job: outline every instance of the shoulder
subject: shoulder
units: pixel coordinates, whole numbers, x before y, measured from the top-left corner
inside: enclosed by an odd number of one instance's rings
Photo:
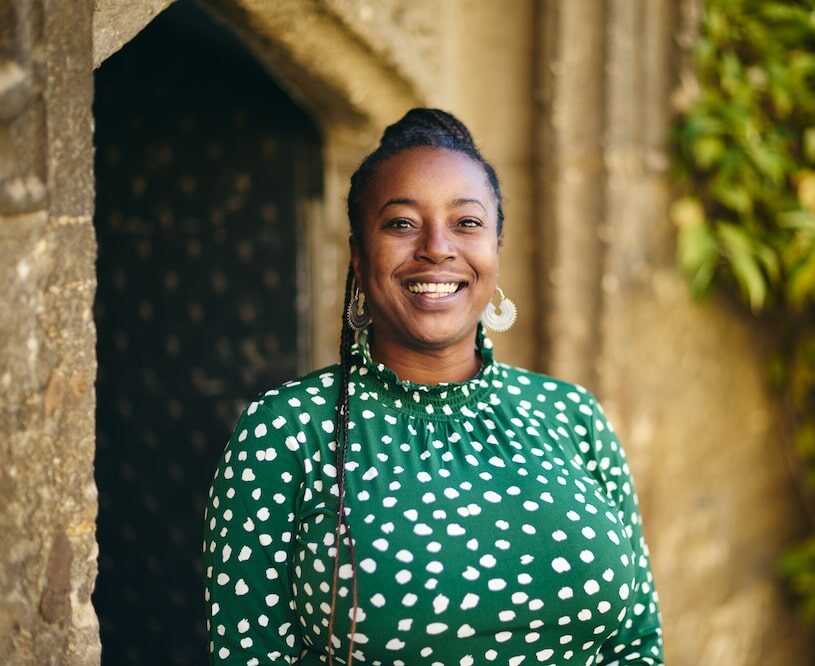
[[[545,374],[517,367],[499,363],[498,367],[502,393],[519,408],[535,416],[553,420],[548,425],[555,428],[557,433],[582,441],[593,441],[597,433],[614,434],[613,426],[609,423],[599,402],[593,393],[582,385]]]
[[[302,432],[314,423],[320,424],[333,420],[338,395],[340,379],[340,365],[336,364],[317,370],[264,391],[259,394],[244,407],[235,429],[241,443],[245,437],[244,429],[256,433],[257,438],[273,433],[303,437]]]
[[[295,458],[312,453],[330,440],[333,427],[340,372],[338,366],[329,366],[284,383],[261,393],[244,407],[225,450],[224,462],[240,466],[255,465],[254,460],[281,460],[277,453],[282,453],[284,458]]]
[[[606,489],[608,493],[629,492],[630,483],[624,482],[630,473],[623,448],[618,439],[614,427],[605,414],[602,406],[593,393],[581,385],[546,375],[511,366],[502,365],[505,387],[508,393],[513,393],[513,385],[525,390],[516,398],[518,404],[535,416],[543,417],[549,423],[550,433],[561,436],[561,440],[571,441],[575,447],[575,453],[581,458],[587,469]]]
[[[589,416],[599,407],[597,400],[593,394],[584,386],[551,376],[526,369],[501,363],[496,363],[502,381],[510,394],[525,394],[527,398],[539,403],[562,401],[566,405],[570,405]]]
[[[340,378],[340,371],[339,364],[335,364],[311,372],[295,379],[289,380],[278,386],[268,389],[260,394],[250,405],[255,404],[273,412],[283,412],[291,410],[299,411],[329,406],[333,408],[338,397]]]

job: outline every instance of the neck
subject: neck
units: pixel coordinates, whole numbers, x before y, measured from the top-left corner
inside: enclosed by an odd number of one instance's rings
[[[371,356],[377,362],[383,364],[394,372],[399,379],[419,384],[431,385],[464,381],[475,376],[481,367],[481,359],[476,352],[474,340],[468,338],[460,343],[439,349],[419,349],[407,348],[391,340],[374,338],[371,343]]]

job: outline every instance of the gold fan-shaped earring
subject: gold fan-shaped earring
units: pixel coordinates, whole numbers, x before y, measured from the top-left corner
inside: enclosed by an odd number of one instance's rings
[[[352,289],[352,296],[346,311],[346,318],[350,327],[355,331],[360,331],[368,326],[371,322],[370,313],[365,304],[365,296],[354,281]]]

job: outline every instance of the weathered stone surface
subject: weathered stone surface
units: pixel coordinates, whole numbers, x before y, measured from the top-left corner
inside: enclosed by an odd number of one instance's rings
[[[0,120],[8,121],[23,111],[32,96],[32,89],[30,75],[16,62],[10,60],[0,64]]]
[[[95,0],[93,14],[93,67],[97,68],[108,57],[120,49],[128,42],[165,8],[172,4],[173,0],[141,0],[137,2],[130,0]]]
[[[688,666],[712,663],[745,665],[810,663],[799,656],[811,654],[806,632],[799,626],[775,574],[775,564],[783,547],[802,530],[803,520],[784,462],[777,419],[766,385],[764,358],[756,350],[767,348],[759,333],[751,329],[749,319],[718,300],[696,305],[688,301],[686,282],[672,269],[653,269],[649,283],[607,294],[602,357],[599,364],[605,406],[626,447],[636,480],[665,621],[667,663]]]
[[[0,568],[1,612],[0,629],[0,655],[7,654],[2,663],[49,663],[48,655],[62,654],[68,663],[93,663],[98,653],[95,618],[89,601],[96,569],[94,526],[96,507],[92,471],[93,449],[93,421],[94,333],[90,311],[95,283],[91,269],[95,253],[90,218],[50,218],[44,213],[0,219],[0,256],[15,259],[0,270],[0,280],[7,295],[10,316],[0,319],[0,335],[4,341],[0,380],[3,396],[0,417],[6,463],[0,470],[0,536],[4,557]],[[25,647],[23,652],[14,651],[3,636]]]
[[[46,106],[46,122],[49,140],[48,147],[47,176],[49,192],[49,210],[52,215],[87,215],[92,209],[92,201],[88,197],[93,191],[93,121],[90,110],[93,93],[92,63],[89,51],[92,47],[92,35],[90,24],[92,17],[90,0],[74,3],[65,3],[58,0],[44,0],[45,57],[48,70],[47,83],[43,89]]]
[[[546,2],[537,16],[539,59],[536,75],[536,98],[540,111],[536,121],[535,137],[537,141],[535,160],[540,203],[536,210],[538,254],[539,333],[541,340],[536,363],[550,372],[592,386],[597,381],[594,363],[598,350],[596,326],[601,307],[600,276],[602,265],[601,229],[604,203],[603,187],[604,77],[605,3],[588,0],[577,0],[573,2]]]
[[[97,624],[90,598],[96,571],[94,529],[96,498],[93,476],[95,340],[92,315],[95,249],[91,216],[93,203],[91,131],[91,4],[47,1],[12,3],[13,20],[5,26],[19,72],[6,82],[0,145],[3,180],[0,189],[0,287],[4,299],[0,322],[0,437],[5,455],[0,480],[0,664],[91,664],[99,661]],[[20,79],[28,77],[22,95]]]
[[[44,585],[39,606],[39,612],[42,618],[49,624],[64,623],[71,619],[71,567],[73,559],[73,551],[64,531],[58,529],[53,540],[48,560]]]
[[[43,128],[43,93],[44,75],[40,25],[42,6],[38,3],[18,3],[5,3],[0,16],[4,29],[0,53],[0,214],[15,214],[35,211],[45,206],[47,195],[45,183],[46,173]]]
[[[406,109],[419,103],[422,97],[413,80],[407,78],[390,62],[372,56],[370,45],[360,40],[358,35],[333,12],[328,12],[319,0],[281,0],[271,3],[260,0],[207,0],[203,3],[209,7],[241,36],[281,83],[324,125],[343,125],[363,131],[372,127],[382,127]]]
[[[812,644],[797,624],[775,576],[775,563],[783,547],[802,527],[802,518],[784,468],[772,400],[766,391],[761,339],[749,320],[720,299],[698,306],[689,301],[687,285],[675,268],[674,233],[666,219],[670,198],[668,138],[672,112],[670,102],[684,54],[675,44],[690,46],[688,19],[698,20],[697,3],[662,0],[612,0],[602,3],[568,1],[546,3],[540,27],[546,65],[539,79],[541,105],[540,185],[551,219],[540,250],[550,271],[543,323],[549,343],[545,353],[554,372],[587,384],[599,394],[627,449],[637,484],[665,621],[666,663],[691,666],[697,664],[786,664],[811,662]]]
[[[453,13],[460,13],[457,3],[432,0],[321,0],[324,10],[331,13],[357,34],[362,41],[368,45],[378,58],[390,63],[415,85],[423,97],[428,98],[438,94],[446,64],[445,57],[448,53],[445,48],[440,48],[450,37],[450,31],[457,28],[450,23]],[[513,18],[524,11],[525,2],[513,2]],[[481,3],[471,9],[490,12],[493,8]],[[470,40],[478,43],[479,39],[470,34]],[[497,23],[488,23],[491,27],[495,28]],[[510,18],[504,11],[503,19]]]

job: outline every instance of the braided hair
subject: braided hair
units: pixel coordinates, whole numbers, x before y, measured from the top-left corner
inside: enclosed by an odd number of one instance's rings
[[[497,176],[492,166],[483,158],[466,126],[454,116],[442,110],[430,108],[414,108],[407,112],[400,120],[386,128],[376,149],[365,158],[352,176],[348,199],[348,213],[352,239],[362,248],[364,213],[364,202],[380,164],[403,151],[423,147],[442,148],[463,154],[482,166],[497,204],[497,232],[500,239],[503,228],[503,201]],[[338,591],[341,540],[345,537],[351,569],[352,603],[350,637],[347,664],[352,665],[358,606],[357,579],[355,550],[345,506],[345,467],[348,445],[349,384],[352,362],[351,349],[355,335],[345,315],[348,310],[354,288],[354,268],[349,264],[345,287],[340,348],[340,368],[341,380],[335,419],[336,447],[336,468],[338,472],[338,509],[334,543],[335,550],[332,583],[331,606],[328,630],[328,662],[333,666],[334,628]]]

